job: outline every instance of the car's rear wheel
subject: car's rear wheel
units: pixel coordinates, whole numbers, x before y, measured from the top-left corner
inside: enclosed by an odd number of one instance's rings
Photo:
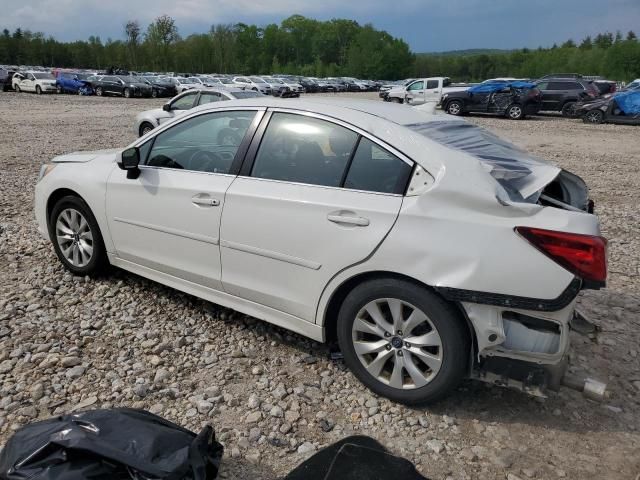
[[[156,89],[152,89],[152,90],[151,94],[152,98],[157,98],[158,96],[158,91]]]
[[[131,90],[129,88],[125,88],[123,92],[123,96],[126,98],[130,98],[131,96]]]
[[[571,118],[575,118],[575,108],[576,102],[566,102],[563,106],[561,112],[564,117]]]
[[[96,220],[87,204],[77,196],[70,195],[62,198],[54,205],[49,220],[49,234],[54,246],[55,251],[59,259],[66,269],[77,275],[91,275],[99,273],[108,264],[106,252],[101,234]]]
[[[519,120],[524,118],[525,116],[524,110],[522,106],[518,104],[512,104],[507,108],[506,113],[507,118],[511,119],[512,120]]]
[[[95,90],[96,96],[103,96],[103,88],[101,87],[97,87]]]
[[[41,93],[42,95],[42,90],[40,86],[38,85],[36,85],[35,90],[36,94],[40,95]]]
[[[147,122],[143,122],[140,127],[139,130],[139,135],[140,137],[146,134],[151,131],[154,127],[151,123]]]
[[[463,107],[462,102],[461,102],[457,100],[451,100],[447,105],[445,111],[449,114],[456,116],[458,116],[462,115],[463,111]]]
[[[595,110],[588,111],[583,117],[583,123],[599,124],[603,122],[604,118],[603,112],[599,110],[595,109]]]
[[[367,281],[354,288],[346,297],[340,309],[337,328],[338,341],[346,363],[357,378],[375,393],[401,403],[412,405],[433,402],[450,393],[466,374],[469,351],[469,336],[464,321],[453,307],[429,290],[407,281],[390,278]]]

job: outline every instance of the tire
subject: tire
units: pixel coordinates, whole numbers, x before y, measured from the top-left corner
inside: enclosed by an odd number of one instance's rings
[[[602,111],[597,109],[594,109],[584,114],[582,118],[584,123],[595,124],[599,124],[603,123],[604,119],[604,115]]]
[[[36,85],[35,89],[35,93],[39,95],[43,94],[42,93],[42,90],[40,86],[38,85]]]
[[[158,91],[156,89],[152,89],[151,97],[153,98],[157,98],[158,96]]]
[[[104,92],[102,87],[96,87],[95,92],[97,97],[98,96],[103,96]]]
[[[346,364],[358,379],[376,394],[407,405],[418,405],[434,402],[449,394],[466,375],[470,345],[468,330],[459,313],[439,296],[427,289],[407,281],[390,278],[384,278],[364,282],[356,287],[347,295],[339,311],[337,325],[337,338]],[[384,331],[367,312],[376,310],[386,319],[392,319],[391,304],[401,306],[400,311],[404,321],[395,325],[410,329],[404,332],[394,329],[392,323],[384,322]],[[424,320],[407,326],[413,310],[425,315]],[[365,353],[364,348],[368,345],[375,348],[373,353]],[[427,358],[431,365],[424,363],[421,358]],[[393,331],[381,335],[388,328]]]
[[[564,117],[571,118],[575,118],[575,108],[576,102],[570,101],[565,103],[562,107],[561,112]]]
[[[505,112],[506,117],[511,120],[521,120],[525,118],[525,113],[524,108],[521,104],[514,103],[507,108]]]
[[[456,116],[461,116],[463,113],[463,103],[458,100],[453,100],[449,102],[448,102],[445,108],[445,111],[449,114]]]
[[[123,96],[126,98],[131,98],[131,92],[129,88],[125,88],[123,92]]]
[[[60,85],[57,85],[56,88],[56,93],[60,94],[64,93],[64,91]]]
[[[56,254],[65,268],[76,275],[82,276],[99,274],[107,267],[108,261],[104,244],[98,224],[88,205],[80,197],[69,195],[62,198],[54,205],[49,220],[49,235],[52,240]],[[84,223],[78,220],[77,213],[84,219]]]
[[[403,103],[402,99],[401,99],[397,97],[393,97],[389,100],[393,103],[401,104]]]
[[[147,122],[143,122],[139,128],[139,135],[140,137],[144,135],[153,129],[154,127],[151,123]]]
[[[14,88],[16,92],[17,93],[21,93],[21,91],[20,86],[16,84]]]

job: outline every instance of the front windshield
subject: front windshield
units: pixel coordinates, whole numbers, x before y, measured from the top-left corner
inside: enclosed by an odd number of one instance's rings
[[[539,196],[539,185],[549,183],[558,175],[560,169],[536,157],[482,128],[463,120],[435,120],[422,123],[406,125],[409,129],[441,144],[470,154],[474,156],[487,166],[492,177],[505,189],[511,200],[537,203]]]
[[[253,81],[255,83],[267,83],[264,80],[258,77],[250,77],[251,81]]]
[[[36,72],[32,75],[37,79],[55,79],[55,77],[50,73],[40,72]]]
[[[252,98],[258,97],[262,97],[263,95],[257,92],[253,91],[243,91],[239,92],[233,92],[233,96],[237,99]]]

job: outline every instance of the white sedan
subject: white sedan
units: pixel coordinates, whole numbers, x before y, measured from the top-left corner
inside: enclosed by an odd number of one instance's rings
[[[52,73],[33,71],[15,73],[12,82],[13,87],[16,92],[31,92],[39,94],[46,93],[54,93],[57,91],[56,86],[56,80]]]
[[[580,289],[604,287],[606,277],[606,247],[584,183],[574,175],[539,160],[472,124],[382,102],[321,98],[286,101],[264,97],[215,103],[197,107],[151,131],[124,149],[63,154],[43,166],[36,188],[35,209],[40,232],[51,240],[60,262],[75,275],[93,275],[109,264],[288,329],[321,342],[337,342],[352,373],[376,393],[406,404],[428,403],[448,394],[465,376],[517,387],[532,393],[559,386],[567,363],[570,325]]]

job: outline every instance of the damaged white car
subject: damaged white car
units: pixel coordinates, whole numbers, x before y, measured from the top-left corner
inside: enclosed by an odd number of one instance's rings
[[[513,387],[538,395],[561,384],[568,360],[570,325],[575,315],[576,298],[582,289],[604,287],[606,278],[606,245],[584,183],[578,177],[535,158],[482,129],[460,120],[381,102],[321,98],[294,100],[255,98],[202,105],[162,125],[124,149],[66,154],[44,165],[36,187],[35,210],[40,232],[51,240],[61,263],[76,275],[90,275],[111,264],[188,293],[234,309],[323,342],[338,342],[346,363],[357,378],[376,393],[405,404],[425,403],[445,396],[466,376]]]

